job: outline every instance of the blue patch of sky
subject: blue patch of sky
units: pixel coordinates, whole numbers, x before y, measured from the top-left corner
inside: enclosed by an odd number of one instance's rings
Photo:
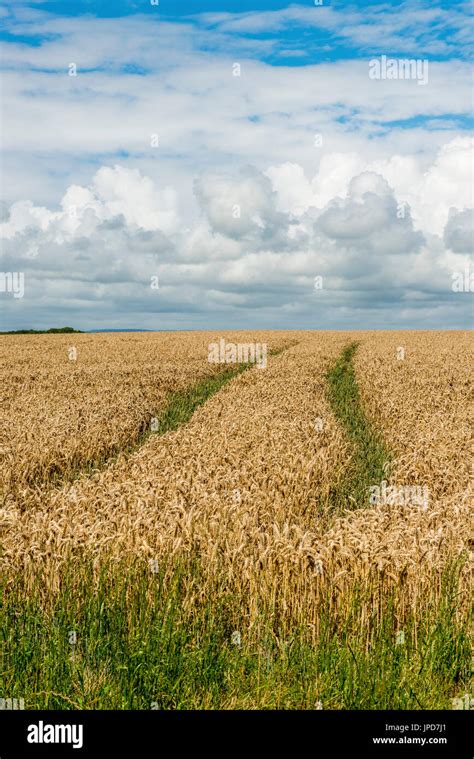
[[[143,67],[136,64],[128,63],[124,64],[120,67],[120,71],[125,74],[130,74],[135,75],[144,76],[149,73],[147,69]]]
[[[410,35],[400,35],[404,45],[403,49],[384,49],[384,40],[376,35],[374,40],[361,45],[338,33],[297,22],[287,22],[284,29],[254,32],[228,32],[226,36],[230,44],[233,39],[239,44],[246,40],[249,44],[244,57],[255,57],[271,65],[298,66],[311,64],[372,57],[383,53],[391,57],[419,57],[423,55],[423,42],[436,40],[449,46],[445,52],[427,56],[431,60],[442,60],[467,57],[466,46],[450,45],[450,28],[440,26],[439,18],[431,24],[419,29],[409,29]],[[313,16],[317,11],[312,0],[302,3],[292,3],[287,0],[165,0],[159,0],[159,6],[152,6],[150,0],[48,0],[45,2],[25,5],[36,10],[44,10],[62,16],[90,15],[105,18],[120,17],[137,14],[150,13],[155,17],[169,21],[199,24],[197,17],[204,13],[244,13],[252,11],[273,11],[291,7],[311,10]],[[401,4],[395,0],[383,0],[384,18],[389,13],[403,12],[403,7],[429,9],[438,8],[449,14],[449,9],[466,11],[466,4],[461,0],[446,0],[428,3],[421,0]],[[38,46],[41,42],[53,38],[57,35],[31,36],[17,36],[6,30],[0,33],[0,39]],[[332,3],[333,9],[341,13],[341,27],[344,20],[344,8],[361,13],[361,5],[348,0]],[[364,10],[369,11],[371,6],[380,6],[379,0],[364,0]],[[252,52],[252,42],[271,42],[266,50],[258,47]],[[413,40],[413,50],[406,50],[407,36]],[[367,13],[367,28],[374,26],[370,22],[374,16]],[[214,46],[210,43],[200,49],[214,50]]]
[[[464,114],[456,113],[430,114],[419,114],[406,119],[388,120],[374,116],[369,123],[378,123],[384,126],[389,127],[411,128],[424,127],[429,129],[444,128],[444,124],[454,125],[460,129],[472,129],[474,126],[474,117],[469,111]],[[334,118],[335,121],[343,125],[350,125],[355,122],[360,123],[368,123],[366,114],[362,122],[359,117],[359,112],[356,108],[350,111],[342,114]]]
[[[118,17],[148,12],[159,13],[165,16],[184,16],[203,13],[237,13],[255,11],[282,10],[290,4],[287,0],[159,0],[159,6],[152,6],[151,0],[46,0],[39,4],[26,2],[20,4],[39,9],[43,9],[49,12],[64,16],[77,16],[87,14],[103,17]],[[21,5],[18,3],[11,3],[7,1],[6,5]],[[309,2],[304,5],[313,5],[313,2]]]
[[[457,130],[472,130],[474,127],[474,117],[470,113],[460,114],[443,113],[442,115],[427,114],[419,115],[406,119],[380,122],[385,126],[391,128],[396,128],[411,129],[421,127],[429,131],[433,131],[441,129],[455,128]]]
[[[159,6],[151,6],[151,0],[47,0],[37,3],[28,3],[28,1],[10,2],[6,1],[5,6],[24,6],[43,10],[60,15],[77,16],[87,14],[103,17],[117,17],[147,12],[159,13],[164,16],[178,17],[204,13],[245,13],[255,11],[270,11],[286,9],[289,5],[314,8],[314,0],[306,0],[306,2],[291,2],[291,0],[159,0]],[[418,7],[429,8],[439,7],[445,9],[466,9],[467,5],[466,0],[439,0],[435,2],[426,0],[418,3]],[[379,6],[379,8],[388,8],[399,9],[402,14],[404,4],[397,0],[364,0],[363,7]],[[334,9],[342,10],[346,7],[361,7],[360,3],[348,0],[323,0],[323,7],[333,6]]]
[[[6,42],[17,44],[22,44],[34,47],[40,47],[45,42],[53,41],[57,39],[61,39],[61,34],[55,34],[29,35],[31,36],[15,34],[7,30],[2,30],[0,25],[0,39]]]

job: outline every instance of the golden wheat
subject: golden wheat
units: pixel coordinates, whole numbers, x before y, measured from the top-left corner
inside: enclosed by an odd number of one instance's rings
[[[250,625],[256,624],[262,605],[278,610],[282,625],[302,624],[318,636],[320,598],[329,598],[334,620],[347,609],[356,589],[364,591],[359,623],[369,636],[368,619],[381,618],[387,597],[394,597],[399,620],[441,597],[444,569],[467,554],[470,518],[470,456],[467,419],[470,337],[462,334],[453,339],[436,333],[299,333],[298,344],[270,360],[266,370],[253,369],[236,378],[196,411],[190,423],[161,437],[150,437],[134,454],[124,456],[92,476],[45,492],[42,504],[27,512],[14,504],[3,511],[3,569],[11,576],[20,571],[32,578],[41,572],[47,592],[58,588],[63,568],[88,556],[98,567],[112,561],[133,564],[153,560],[166,567],[187,556],[198,556],[203,570],[199,594],[205,595],[219,576],[242,601],[242,612]],[[331,504],[331,491],[342,480],[351,446],[327,402],[325,374],[343,348],[353,338],[360,342],[355,366],[368,416],[382,429],[395,458],[386,476],[390,483],[429,486],[429,508],[367,503],[367,508],[335,515],[330,526],[322,516]],[[468,605],[468,575],[464,568],[459,589],[459,610]],[[175,336],[177,362],[183,355],[180,342],[191,339]],[[404,345],[406,352],[403,362],[396,358],[396,348]]]
[[[0,427],[0,491],[5,507],[14,501],[26,508],[51,481],[74,476],[84,467],[95,463],[134,442],[153,416],[160,411],[170,391],[180,391],[198,379],[219,371],[222,367],[208,362],[208,345],[217,335],[203,332],[176,335],[167,333],[87,334],[19,336],[0,336],[0,392],[1,404]],[[227,338],[243,342],[258,339],[276,350],[291,339],[288,333],[234,333]]]

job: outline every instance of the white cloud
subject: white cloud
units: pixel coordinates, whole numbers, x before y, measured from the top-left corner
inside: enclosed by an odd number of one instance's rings
[[[47,35],[36,46],[13,42],[4,44],[4,97],[5,199],[11,211],[2,223],[4,266],[27,273],[25,302],[5,302],[7,318],[37,320],[39,314],[70,313],[79,327],[87,306],[94,303],[92,320],[109,318],[128,327],[135,315],[146,326],[156,326],[156,313],[166,326],[189,325],[189,313],[200,327],[216,312],[240,324],[277,326],[296,325],[350,323],[350,314],[383,314],[388,325],[395,303],[401,320],[417,314],[421,324],[436,309],[454,325],[467,318],[450,291],[450,272],[467,250],[472,199],[471,143],[458,126],[469,111],[470,93],[469,65],[457,59],[430,62],[428,86],[420,88],[412,81],[370,81],[365,51],[392,46],[396,51],[422,49],[429,55],[461,54],[468,39],[461,34],[462,12],[404,2],[402,13],[358,6],[311,8],[296,5],[272,13],[205,14],[179,22],[140,15],[106,20],[90,16],[63,18],[23,6],[6,23],[12,36]],[[311,50],[298,43],[301,27],[324,30],[329,52],[341,45],[359,46],[359,57],[297,66],[279,65],[292,50],[304,63]],[[317,301],[312,282],[317,274],[324,276],[324,288]],[[150,276],[160,275],[160,291],[150,291]],[[78,77],[67,76],[69,62],[76,62]],[[241,64],[241,77],[231,75],[234,61]],[[159,135],[159,148],[151,144],[153,134]]]
[[[441,235],[448,219],[449,209],[453,207],[462,209],[473,205],[473,154],[474,138],[459,138],[442,147],[433,165],[423,178],[420,190],[418,213],[422,223],[429,224],[435,233]]]
[[[351,194],[350,183],[353,177],[364,172],[379,174],[393,190],[399,204],[407,203],[416,227],[424,233],[442,236],[451,208],[460,210],[473,206],[472,164],[474,145],[474,138],[460,137],[443,144],[434,156],[431,165],[426,166],[426,158],[420,154],[402,155],[396,154],[387,159],[367,160],[363,155],[354,153],[330,153],[321,159],[318,171],[310,183],[301,168],[290,168],[287,163],[268,170],[278,193],[280,210],[301,213],[312,205],[320,207],[327,204],[335,196],[344,198]]]
[[[139,227],[145,230],[160,230],[165,234],[170,234],[179,228],[180,221],[177,209],[176,192],[171,186],[159,191],[151,179],[141,175],[139,171],[125,168],[117,165],[112,168],[103,166],[94,176],[90,187],[73,185],[68,188],[60,203],[63,212],[52,212],[45,208],[35,206],[29,201],[20,201],[12,205],[9,219],[0,226],[0,235],[9,238],[29,228],[36,228],[48,232],[50,237],[60,243],[65,237],[85,232],[87,222],[94,227],[97,223],[122,215],[127,225]]]
[[[303,167],[297,164],[288,162],[277,166],[272,166],[267,169],[265,173],[270,179],[274,188],[278,195],[277,202],[277,209],[284,212],[289,212],[297,216],[301,215],[310,206],[318,205],[318,199],[312,187],[311,183],[306,176]]]
[[[421,234],[414,231],[409,212],[398,213],[398,205],[391,189],[383,177],[373,172],[365,172],[353,178],[349,184],[347,199],[334,199],[318,219],[318,227],[326,236],[351,249],[360,250],[369,258],[373,254],[383,258],[388,254],[393,255],[398,254],[416,253],[423,239]]]
[[[234,175],[206,172],[194,180],[195,210],[184,222],[177,215],[175,194],[138,172],[120,166],[99,168],[88,186],[70,186],[61,202],[62,211],[56,212],[24,202],[14,204],[1,228],[5,239],[5,268],[26,271],[26,300],[33,305],[55,302],[67,311],[73,303],[94,303],[94,311],[125,308],[128,314],[149,314],[184,314],[221,312],[227,302],[228,313],[273,314],[277,303],[282,315],[308,319],[315,306],[314,277],[323,276],[325,283],[317,309],[324,305],[328,314],[343,314],[346,307],[381,309],[384,302],[414,303],[418,309],[432,306],[434,292],[441,301],[450,300],[450,272],[459,265],[450,252],[465,253],[471,215],[466,211],[442,210],[450,215],[444,238],[429,229],[417,229],[408,206],[400,204],[396,191],[381,173],[365,170],[342,182],[343,155],[338,154],[325,160],[311,182],[297,163],[268,167],[265,174],[250,166]],[[457,151],[465,144],[445,145],[431,168],[423,174],[415,162],[411,170],[424,179],[417,185],[423,193],[425,181],[441,168],[459,181],[465,173]],[[325,170],[331,187],[342,193],[317,206],[318,193],[325,184]],[[359,167],[364,161],[350,153],[346,166]],[[152,275],[160,278],[160,290],[154,293],[149,286]],[[462,199],[465,187],[457,181]],[[71,205],[77,209],[71,219]]]
[[[241,238],[250,235],[256,235],[260,237],[264,231],[274,226],[277,221],[276,217],[275,200],[270,180],[262,174],[251,168],[241,171],[239,178],[229,176],[211,175],[206,175],[196,180],[195,185],[195,195],[201,207],[206,214],[212,227],[215,231],[230,237]]]

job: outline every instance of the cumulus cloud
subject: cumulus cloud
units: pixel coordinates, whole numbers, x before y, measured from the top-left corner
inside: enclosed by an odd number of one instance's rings
[[[129,225],[136,225],[147,230],[153,230],[160,229],[166,234],[176,231],[179,222],[175,189],[168,187],[159,192],[152,180],[147,177],[142,176],[138,170],[123,169],[120,165],[113,168],[105,167],[101,168],[94,177],[93,192],[109,215],[114,216],[122,214]]]
[[[252,167],[248,167],[240,172],[240,177],[207,174],[195,181],[194,186],[195,195],[201,208],[205,213],[212,227],[215,231],[230,237],[240,238],[248,235],[262,237],[265,233],[272,232],[279,221],[276,209],[276,197],[269,179]]]
[[[472,166],[474,138],[460,137],[442,146],[436,157],[434,163],[424,175],[419,188],[419,196],[417,213],[422,224],[429,225],[434,233],[442,235],[451,207],[461,209],[473,206],[473,175]]]
[[[450,252],[465,253],[472,238],[472,210],[442,209],[450,217],[442,237],[416,225],[409,204],[400,201],[394,188],[380,172],[363,170],[348,179],[336,168],[344,165],[339,153],[323,162],[316,177],[309,178],[298,164],[271,165],[264,173],[250,166],[232,174],[202,173],[193,182],[195,209],[185,220],[178,215],[175,189],[160,186],[140,172],[119,165],[99,168],[87,186],[73,185],[63,194],[59,212],[24,201],[13,204],[0,227],[4,240],[3,268],[26,271],[26,297],[29,303],[63,303],[66,310],[71,303],[104,303],[103,310],[126,307],[128,312],[170,319],[179,307],[182,314],[243,313],[275,314],[275,308],[289,319],[297,312],[305,322],[314,308],[344,313],[349,302],[359,308],[381,308],[389,302],[413,302],[417,309],[432,301],[435,293],[449,300]],[[318,206],[318,197],[326,175],[331,188],[337,187],[341,193]],[[445,171],[457,172],[457,151],[444,147],[442,153]],[[320,300],[315,302],[314,277],[323,276],[324,285]],[[349,154],[347,166],[358,168],[365,164],[361,158]],[[149,285],[153,277],[159,277],[160,289],[154,292]],[[454,167],[448,168],[445,155],[451,155]]]
[[[376,230],[385,225],[389,226],[394,215],[394,205],[388,185],[382,177],[373,173],[366,172],[357,176],[350,182],[347,199],[336,199],[330,202],[329,206],[320,217],[319,223],[322,230],[328,237],[345,240],[355,240],[368,237]]]
[[[463,209],[473,206],[472,183],[472,159],[474,147],[474,139],[470,137],[458,137],[440,146],[431,163],[426,166],[426,157],[418,154],[394,155],[387,159],[366,159],[363,154],[335,152],[323,156],[319,164],[319,169],[312,179],[308,178],[302,168],[291,164],[282,164],[268,170],[278,195],[278,206],[281,210],[301,214],[310,206],[322,207],[330,203],[333,197],[346,198],[352,178],[366,172],[381,176],[393,190],[398,203],[407,205],[416,227],[424,233],[442,236],[451,208]]]
[[[128,169],[118,165],[113,167],[103,167],[96,172],[89,187],[74,185],[69,187],[60,202],[61,211],[55,212],[43,207],[35,207],[31,201],[18,201],[11,206],[8,217],[0,226],[0,235],[8,239],[28,229],[36,229],[46,233],[49,240],[61,242],[74,235],[87,234],[101,222],[123,216],[124,223],[130,227],[138,227],[147,231],[158,230],[169,235],[178,229],[180,223],[176,199],[176,191],[170,187],[159,190],[149,177],[142,176],[138,170]]]
[[[391,188],[383,177],[373,172],[364,172],[352,179],[349,185],[347,199],[334,199],[319,218],[319,227],[324,234],[350,249],[362,251],[367,256],[374,255],[378,256],[413,253],[417,252],[423,240],[423,234],[414,230],[409,210],[398,205]]]
[[[265,175],[268,176],[277,195],[276,205],[278,210],[298,216],[305,212],[311,206],[318,205],[318,199],[314,191],[311,182],[307,179],[303,166],[293,163],[288,162],[275,166],[271,166],[265,171]]]

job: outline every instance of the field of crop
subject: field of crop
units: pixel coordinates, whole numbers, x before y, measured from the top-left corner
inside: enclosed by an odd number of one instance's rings
[[[424,709],[450,708],[470,690],[470,526],[472,434],[468,411],[472,398],[472,336],[461,332],[265,332],[224,334],[226,340],[269,343],[268,366],[208,364],[208,344],[221,335],[202,333],[2,337],[1,393],[4,398],[2,508],[0,515],[3,606],[0,612],[1,666],[6,697],[24,698],[26,708],[183,708]],[[71,364],[67,350],[77,344],[77,360]]]
[[[12,499],[24,508],[41,497],[43,488],[75,476],[85,470],[91,470],[102,461],[139,442],[150,429],[150,421],[166,403],[169,393],[182,390],[197,380],[217,374],[221,366],[208,363],[207,344],[218,336],[208,333],[180,333],[179,340],[172,334],[88,334],[17,336],[0,335],[0,401],[0,496],[4,503],[11,504]],[[259,339],[275,350],[289,342],[288,333],[246,333],[232,333],[231,339],[242,342]]]

